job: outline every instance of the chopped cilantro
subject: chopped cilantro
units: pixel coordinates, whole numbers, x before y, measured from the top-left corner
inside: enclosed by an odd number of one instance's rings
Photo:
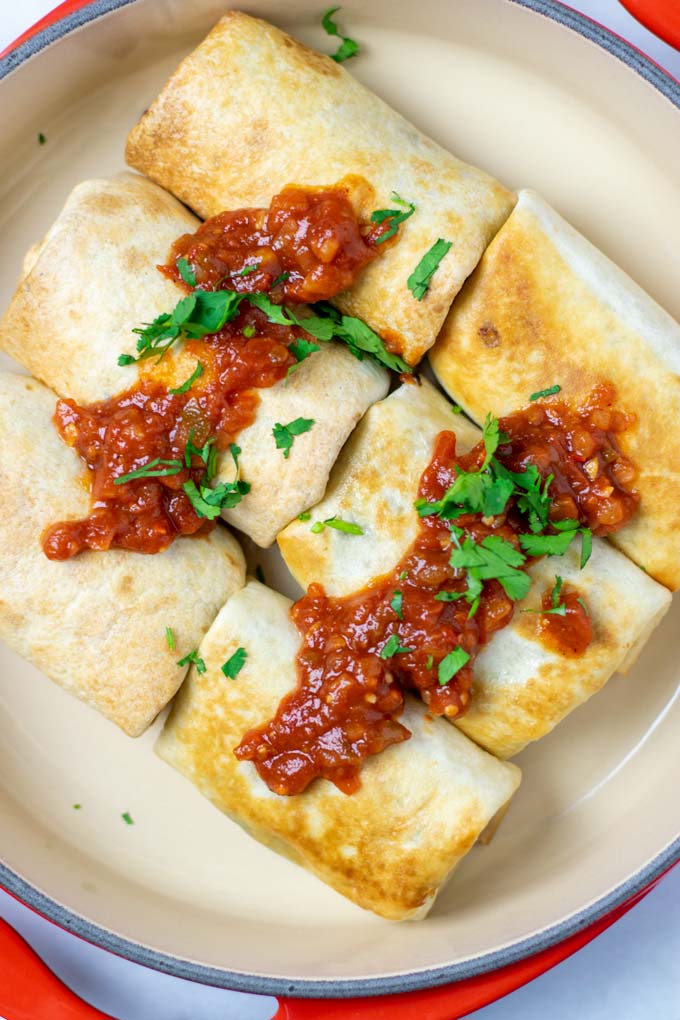
[[[567,612],[567,608],[566,604],[560,602],[561,591],[563,582],[561,577],[558,574],[555,579],[555,584],[551,592],[551,608],[547,609],[540,608],[538,609],[525,609],[521,611],[524,613],[536,613],[542,615],[558,615],[562,617],[566,616]]]
[[[489,535],[479,545],[466,536],[461,547],[452,549],[450,563],[455,569],[465,569],[468,579],[468,590],[465,598],[471,603],[481,595],[483,580],[497,579],[509,598],[516,602],[527,594],[530,584],[530,578],[521,568],[525,561],[525,556],[510,543],[496,535]]]
[[[243,336],[249,339],[254,336],[256,331],[254,326],[251,324],[247,324],[243,329]]]
[[[244,277],[256,271],[260,267],[260,262],[252,264],[248,264],[244,266],[239,270],[230,275],[235,276]]]
[[[407,284],[414,296],[419,301],[423,299],[429,288],[431,280],[442,260],[452,246],[452,242],[439,238],[424,255],[407,280]]]
[[[498,419],[487,413],[482,432],[482,437],[485,448],[485,459],[482,466],[482,470],[486,468],[489,464],[498,447],[508,441],[508,436],[500,430]]]
[[[43,132],[39,132],[38,135],[38,141],[41,146],[45,144],[47,139]]]
[[[553,608],[557,608],[560,604],[560,598],[563,581],[562,577],[556,574],[555,583],[551,593],[551,604]]]
[[[271,285],[271,290],[288,280],[290,276],[290,272],[283,272],[273,281]]]
[[[341,9],[339,5],[326,11],[322,19],[322,26],[327,34],[331,36],[338,37],[341,41],[338,49],[335,54],[331,55],[332,59],[337,63],[341,63],[354,56],[359,52],[359,44],[353,39],[342,34],[333,20],[333,15]]]
[[[195,447],[190,433],[185,452],[185,465],[190,468],[192,456],[197,455],[204,463],[206,467],[205,473],[198,486],[192,479],[183,484],[183,490],[189,499],[197,515],[213,521],[223,510],[235,507],[250,490],[250,484],[240,479],[240,470],[238,460],[241,449],[234,443],[230,443],[230,451],[234,462],[236,474],[233,481],[220,483],[213,488],[209,486],[215,476],[217,455],[214,438],[210,438],[200,451]]]
[[[524,534],[519,536],[520,544],[523,550],[530,556],[563,556],[579,529],[573,528],[553,534]]]
[[[228,679],[235,679],[245,664],[247,657],[247,650],[243,647],[239,647],[225,663],[221,667],[222,672]]]
[[[80,803],[74,803],[71,807],[75,810],[81,810],[82,806]]]
[[[127,825],[133,825],[134,822],[129,812],[125,811],[121,816],[124,821]]]
[[[172,630],[169,626],[165,628],[165,635],[167,644],[170,651],[175,651],[175,640],[174,635]]]
[[[585,528],[581,528],[580,530],[582,538],[580,568],[583,569],[592,555],[592,530]]]
[[[114,485],[120,485],[139,478],[156,477],[162,477],[177,474],[182,470],[182,462],[174,459],[166,460],[160,458],[156,458],[139,468],[133,471],[118,477],[114,479]]]
[[[470,656],[462,647],[458,646],[446,655],[440,662],[438,668],[438,676],[439,684],[443,686],[451,680],[456,674],[470,659]]]
[[[284,458],[288,460],[295,437],[303,434],[309,432],[315,423],[315,419],[307,419],[298,417],[286,425],[277,422],[274,426],[272,430],[275,442],[276,448],[282,450]]]
[[[403,200],[396,192],[392,192],[391,198],[394,203],[400,205],[403,209],[383,209],[374,211],[371,216],[371,222],[378,223],[386,223],[388,227],[387,231],[379,236],[375,241],[376,246],[381,244],[396,235],[400,224],[412,216],[416,208],[414,203]]]
[[[576,600],[581,606],[586,616],[586,617],[590,617],[590,612],[586,603],[584,599],[580,595]]]
[[[302,522],[310,521],[311,517],[311,513],[308,511],[302,511],[298,516],[298,520]]]
[[[118,361],[119,366],[157,356],[159,361],[178,338],[199,338],[219,331],[226,323],[234,319],[245,296],[229,290],[217,291],[194,291],[179,301],[172,312],[159,315],[153,321],[133,330],[138,336],[137,345],[137,356],[120,355]]]
[[[403,620],[403,593],[399,590],[394,590],[390,605],[393,610],[399,619]]]
[[[302,362],[311,354],[320,350],[320,345],[312,341],[308,341],[303,338],[296,338],[289,346],[288,348],[295,358],[298,363]],[[295,368],[297,366],[292,366],[289,372]]]
[[[185,257],[181,257],[177,259],[176,266],[181,278],[189,287],[194,288],[196,285],[196,279],[194,271]]]
[[[561,390],[561,386],[557,384],[549,388],[532,393],[530,397],[530,402],[559,393]]]
[[[397,634],[392,634],[387,640],[380,652],[380,657],[383,659],[387,659],[399,654],[404,654],[413,651],[413,649],[401,645]]]
[[[459,405],[453,404],[452,403],[451,408],[452,413],[457,414],[463,414],[463,410]]]
[[[403,580],[407,579],[409,575],[408,571],[404,570],[400,573],[399,578],[399,580]]]
[[[457,592],[444,590],[435,594],[434,598],[436,601],[447,602],[455,601],[461,598],[465,597],[466,592]]]
[[[195,369],[189,377],[179,387],[170,389],[169,393],[176,395],[187,393],[192,385],[203,373],[203,366],[201,362],[197,361]]]
[[[354,523],[345,521],[334,516],[323,521],[317,521],[311,526],[311,531],[316,534],[320,533],[327,527],[349,534],[356,535],[364,535],[363,529],[358,525]]]
[[[434,661],[434,659],[432,655],[428,655],[426,663],[426,667],[428,670],[432,669]]]
[[[179,660],[176,665],[181,666],[194,665],[198,674],[202,674],[206,672],[206,667],[204,661],[198,654],[198,649],[194,649],[185,656]]]

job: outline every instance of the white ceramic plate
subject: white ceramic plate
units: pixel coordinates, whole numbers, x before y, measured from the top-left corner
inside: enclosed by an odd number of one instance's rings
[[[250,840],[151,752],[161,720],[135,742],[67,695],[4,647],[0,647],[0,844],[2,884],[61,925],[139,962],[211,983],[261,992],[315,995],[372,994],[447,982],[510,962],[564,938],[634,893],[680,856],[678,664],[674,651],[680,611],[676,603],[630,676],[613,678],[604,691],[518,759],[525,782],[491,846],[472,851],[424,923],[393,925],[365,914],[309,875]],[[458,155],[489,170],[510,186],[536,188],[679,319],[680,88],[632,50],[556,3],[497,0],[347,0],[341,18],[364,48],[351,70],[424,130]],[[122,170],[124,137],[176,64],[226,8],[212,0],[99,0],[38,36],[7,58],[1,89],[0,156],[1,304],[10,298],[24,251],[46,231],[75,182]],[[240,4],[322,49],[329,45],[319,28],[320,6],[308,0]],[[293,590],[274,554],[260,556],[268,577]],[[127,810],[136,822],[128,827],[120,816]]]

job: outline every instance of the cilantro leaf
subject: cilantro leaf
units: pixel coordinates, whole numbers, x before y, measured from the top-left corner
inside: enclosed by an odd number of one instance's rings
[[[576,600],[577,602],[582,608],[586,616],[586,617],[590,617],[590,612],[586,603],[584,599],[580,595]]]
[[[243,647],[239,647],[225,663],[221,667],[222,672],[228,679],[235,679],[245,664],[247,657],[247,650]]]
[[[526,557],[511,544],[499,536],[490,534],[479,545],[466,536],[461,547],[453,549],[450,556],[450,565],[457,569],[464,569],[468,576],[468,591],[465,596],[470,602],[481,595],[483,580],[497,579],[508,596],[514,601],[521,599],[528,593],[531,578],[521,569]]]
[[[403,593],[399,590],[394,590],[392,598],[390,601],[390,605],[393,610],[399,619],[403,620]]]
[[[298,417],[286,425],[276,422],[272,430],[275,442],[276,448],[282,450],[284,458],[288,460],[295,437],[310,431],[315,423],[315,419],[307,419]]]
[[[192,288],[196,286],[196,279],[194,271],[185,257],[179,257],[176,262],[176,267],[182,280],[190,287]]]
[[[127,825],[133,825],[134,821],[130,813],[128,811],[121,813],[121,817]]]
[[[563,581],[562,576],[556,575],[554,586],[551,593],[551,604],[554,609],[560,605],[560,598]]]
[[[459,592],[443,590],[435,594],[434,598],[436,601],[447,602],[455,601],[466,596],[466,592]]]
[[[470,659],[470,656],[462,647],[458,646],[446,655],[440,662],[438,668],[438,680],[440,685],[444,685],[449,682]]]
[[[530,556],[559,556],[564,555],[576,534],[578,529],[574,528],[553,534],[523,534],[519,536],[520,544],[523,550]]]
[[[114,485],[120,485],[139,478],[162,477],[176,474],[182,471],[182,465],[181,461],[174,459],[167,460],[159,458],[156,458],[139,468],[133,471],[118,477],[114,479]]]
[[[557,384],[551,387],[532,393],[530,397],[530,402],[559,393],[561,390],[561,386]]]
[[[363,535],[364,531],[360,526],[354,523],[345,521],[334,516],[323,521],[316,521],[311,528],[312,533],[317,534],[321,532],[327,527],[349,534],[356,535]]]
[[[197,360],[196,367],[191,375],[179,387],[170,389],[168,393],[176,395],[187,393],[192,385],[203,373],[203,366],[201,362]]]
[[[508,441],[508,436],[500,430],[498,418],[493,417],[489,412],[485,419],[482,432],[482,437],[485,448],[485,458],[481,470],[484,470],[489,464],[499,445]]]
[[[295,358],[298,363],[300,363],[313,353],[319,351],[321,347],[317,343],[300,338],[296,338],[289,346],[288,348]],[[297,366],[292,366],[289,371],[293,370]]]
[[[167,644],[170,651],[175,651],[175,641],[173,631],[168,625],[165,630],[165,635]]]
[[[198,674],[202,674],[206,672],[206,667],[203,659],[198,654],[198,649],[194,649],[176,663],[180,666],[194,665]]]
[[[414,649],[400,645],[400,640],[397,634],[392,634],[387,640],[380,652],[380,657],[383,659],[387,659],[399,654],[410,653]]]
[[[401,223],[402,223],[414,214],[416,208],[414,203],[404,201],[396,192],[392,192],[392,201],[401,206],[403,210],[395,209],[383,209],[374,211],[371,216],[371,222],[378,223],[387,223],[388,227],[387,231],[379,236],[375,241],[376,246],[395,236]]]
[[[592,555],[592,530],[585,528],[581,528],[580,530],[582,538],[580,568],[583,569]]]
[[[326,11],[322,19],[322,26],[327,34],[341,39],[341,43],[335,54],[331,55],[333,60],[339,64],[354,56],[359,52],[359,44],[353,39],[342,34],[333,20],[333,16],[337,11],[341,9],[339,5]]]
[[[431,280],[442,260],[452,246],[452,242],[439,238],[421,259],[407,280],[408,287],[417,300],[422,300],[429,289]]]

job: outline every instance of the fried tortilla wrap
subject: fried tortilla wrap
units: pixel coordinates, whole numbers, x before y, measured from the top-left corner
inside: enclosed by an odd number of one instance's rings
[[[403,212],[413,202],[416,211],[403,223],[398,237],[347,291],[333,301],[341,310],[364,320],[412,366],[432,344],[456,294],[512,208],[516,197],[485,173],[462,162],[425,137],[330,58],[310,50],[266,22],[233,11],[222,18],[198,48],[185,59],[129,135],[126,154],[128,163],[163,186],[205,219],[230,208],[267,206],[273,195],[287,185],[347,185],[356,210],[366,223],[375,211],[393,209]],[[452,243],[432,277],[426,294],[419,301],[408,287],[408,278],[438,239]],[[407,205],[395,204],[393,192]]]
[[[535,560],[528,570],[533,582],[527,596],[516,604],[511,622],[492,636],[475,661],[472,694],[468,711],[453,721],[472,739],[501,758],[517,754],[526,744],[547,734],[559,721],[598,691],[618,668],[629,668],[643,643],[669,607],[671,595],[605,540],[594,539],[592,557],[581,571],[578,550],[572,545],[565,555]],[[421,475],[430,462],[436,437],[444,430],[456,432],[458,451],[468,451],[481,437],[478,429],[450,407],[444,397],[425,381],[418,387],[406,384],[370,409],[346,445],[332,473],[325,499],[312,510],[310,522],[292,522],[279,537],[279,546],[290,571],[303,587],[318,581],[330,597],[352,594],[394,569],[418,535],[419,521],[414,505]],[[541,597],[554,586],[557,573],[578,591],[587,605],[593,632],[591,645],[579,656],[563,654],[544,642],[541,629]],[[329,528],[315,534],[310,527],[333,516],[359,525],[364,534],[348,534]]]

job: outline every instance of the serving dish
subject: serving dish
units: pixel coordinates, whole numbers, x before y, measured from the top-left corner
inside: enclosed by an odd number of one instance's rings
[[[381,973],[372,973],[364,954],[350,947],[375,938],[375,926],[297,875],[293,886],[287,866],[260,858],[250,844],[229,843],[230,870],[240,878],[224,890],[224,826],[206,806],[189,802],[150,756],[147,738],[122,754],[123,740],[36,678],[23,691],[20,705],[11,678],[21,666],[8,656],[7,714],[39,725],[5,726],[6,777],[13,792],[16,841],[8,856],[13,871],[28,867],[28,878],[57,900],[60,879],[70,906],[130,939],[153,945],[149,955],[85,924],[87,936],[154,965],[235,987],[312,994],[367,994],[446,981],[509,961],[565,935],[637,889],[676,854],[677,820],[672,819],[672,726],[676,680],[672,662],[672,623],[667,621],[635,673],[616,682],[584,713],[578,713],[544,744],[526,753],[528,780],[515,807],[514,834],[501,831],[491,847],[472,858],[431,919],[431,940],[421,932],[412,946],[408,933],[380,930]],[[426,38],[417,71],[404,94],[389,73],[401,44],[392,12],[388,31],[366,23],[367,38],[376,39],[364,61],[366,78],[428,131],[512,184],[533,183],[673,312],[672,261],[665,249],[664,224],[678,212],[678,196],[669,174],[643,153],[656,151],[649,122],[612,120],[617,89],[654,105],[657,126],[674,124],[675,111],[646,85],[581,41],[511,4],[472,6],[429,13],[457,39],[457,130],[450,133],[451,102],[436,111],[427,100],[447,61],[447,46]],[[120,143],[130,123],[129,103],[119,82],[49,128],[17,113],[15,136],[28,132],[18,150],[6,207],[16,211],[8,225],[10,247],[22,252],[54,216],[64,192],[80,178],[121,168]],[[535,79],[522,67],[503,65],[503,43],[530,25],[536,34],[533,74],[545,72],[551,46],[562,40],[571,58],[560,87],[534,94]],[[154,39],[153,4],[138,4],[125,13],[133,20],[88,46],[86,31],[58,45],[83,44],[86,56],[117,55],[140,28],[139,17],[151,17]],[[643,843],[634,848],[616,832],[632,805],[652,814],[645,779],[653,770],[663,775],[654,794],[665,811],[635,826]],[[127,53],[135,70],[129,86],[137,96],[146,74],[149,98],[176,60],[176,49],[152,80],[147,50]],[[64,882],[69,840],[97,855],[110,852],[107,873],[81,855],[82,874]],[[584,70],[595,75],[604,58],[612,75],[600,92],[600,117],[593,115],[583,91]],[[561,869],[565,846],[560,825],[570,828],[573,856],[590,843],[588,875]],[[187,924],[189,907],[182,911],[180,950],[167,923],[166,904],[193,901],[195,929]],[[107,111],[109,158],[95,130],[84,141],[77,116],[98,117]],[[619,201],[632,190],[649,195],[652,208],[627,208],[625,228],[618,220]],[[21,167],[34,163],[30,187],[50,170],[50,189],[23,191]],[[120,828],[120,812],[129,810],[136,819],[134,852],[130,854],[130,829]],[[36,777],[50,760],[53,786],[40,797]],[[55,831],[47,846],[36,837],[37,815]],[[127,926],[139,913],[143,894],[146,931],[132,933]],[[508,928],[500,928],[490,884],[496,884]],[[74,831],[73,800],[88,806],[76,821],[88,820]],[[197,37],[220,12],[209,4]],[[268,900],[266,912],[254,908],[253,887]],[[141,767],[150,782],[143,798],[135,775]],[[323,952],[300,967],[310,946],[323,943]],[[265,977],[256,978],[268,943],[271,954]],[[215,890],[242,898],[218,906]],[[30,62],[5,83],[8,91],[31,66]],[[53,792],[81,784],[60,803]],[[36,154],[35,137],[42,130],[49,141]],[[646,241],[631,252],[626,241],[631,234]],[[489,894],[484,904],[475,899],[475,883]],[[312,39],[315,19],[308,9],[304,21]],[[80,744],[67,736],[68,719],[80,735]],[[530,97],[536,121],[523,121]],[[181,959],[189,954],[201,962],[196,970]],[[414,972],[399,977],[406,955]],[[323,915],[323,941],[312,933]],[[289,917],[308,930],[289,932]],[[124,871],[147,893],[128,886]],[[159,845],[172,849],[160,865]],[[244,884],[248,864],[256,886]],[[453,944],[463,947],[451,966]],[[482,23],[489,29],[480,53]],[[17,764],[35,754],[31,768]],[[568,159],[574,172],[562,177]],[[362,21],[350,6],[345,15]],[[15,891],[28,891],[12,877]],[[532,888],[521,886],[533,872]],[[304,11],[291,5],[291,18]],[[408,26],[409,9],[399,15]],[[632,141],[642,148],[633,158]]]

